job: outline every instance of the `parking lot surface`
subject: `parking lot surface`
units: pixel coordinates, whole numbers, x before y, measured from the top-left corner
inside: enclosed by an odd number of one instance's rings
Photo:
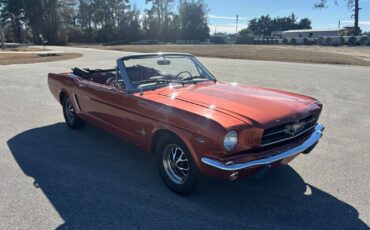
[[[366,67],[302,64],[208,58],[198,58],[220,80],[274,88],[310,95],[320,100],[325,106],[320,120],[326,127],[323,139],[311,154],[298,156],[289,166],[269,171],[263,178],[247,178],[231,182],[207,178],[193,196],[181,197],[168,190],[160,179],[152,156],[142,151],[136,147],[90,125],[80,131],[70,131],[64,123],[61,107],[50,94],[47,84],[47,72],[67,72],[71,67],[110,68],[115,66],[115,58],[128,54],[120,52],[62,47],[54,47],[55,50],[83,53],[83,57],[77,59],[46,63],[0,66],[0,229],[202,229],[244,229],[248,228],[307,229],[368,229],[370,223],[370,68]]]

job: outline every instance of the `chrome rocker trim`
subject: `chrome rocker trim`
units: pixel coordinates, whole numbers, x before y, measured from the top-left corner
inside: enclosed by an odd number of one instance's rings
[[[323,125],[319,124],[315,126],[315,131],[311,135],[305,142],[300,145],[289,150],[284,152],[273,154],[269,157],[248,162],[236,164],[226,165],[223,163],[213,159],[206,157],[201,158],[201,161],[205,164],[216,168],[221,170],[228,171],[236,171],[249,168],[251,167],[267,165],[271,164],[275,162],[303,152],[318,142],[321,137],[322,137],[324,129]]]

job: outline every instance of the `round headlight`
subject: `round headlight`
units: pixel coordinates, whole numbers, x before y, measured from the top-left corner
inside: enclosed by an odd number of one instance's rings
[[[230,151],[234,149],[237,144],[238,140],[238,135],[236,131],[232,131],[228,132],[225,136],[224,141],[224,148],[226,151]]]

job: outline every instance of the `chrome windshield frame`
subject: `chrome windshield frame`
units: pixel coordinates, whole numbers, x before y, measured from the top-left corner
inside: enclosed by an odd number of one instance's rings
[[[213,79],[208,79],[213,81],[217,81],[217,79],[211,74],[209,70],[202,65],[193,55],[186,53],[151,53],[149,54],[130,55],[119,58],[116,60],[117,68],[117,75],[121,77],[121,78],[124,82],[126,87],[126,92],[131,93],[142,92],[142,89],[135,88],[130,80],[130,79],[126,70],[126,67],[124,63],[126,60],[135,59],[140,59],[156,57],[171,56],[179,56],[190,57],[193,62],[197,67],[198,68],[199,67]]]

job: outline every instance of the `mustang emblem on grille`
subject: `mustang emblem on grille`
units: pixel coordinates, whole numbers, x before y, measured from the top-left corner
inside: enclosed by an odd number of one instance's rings
[[[286,128],[285,133],[286,133],[293,136],[298,132],[302,130],[304,127],[304,122],[297,122],[292,124],[286,125]]]

